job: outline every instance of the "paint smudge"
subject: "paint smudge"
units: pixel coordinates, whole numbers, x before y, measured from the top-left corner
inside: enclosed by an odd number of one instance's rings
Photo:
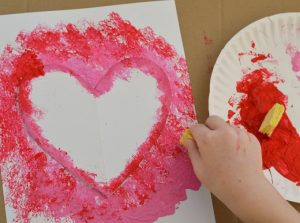
[[[204,32],[203,37],[203,42],[205,46],[208,46],[213,44],[213,42],[212,38],[209,37],[206,32]]]
[[[298,50],[293,56],[291,59],[292,67],[293,71],[295,72],[299,72],[300,70],[300,53]]]
[[[234,116],[236,112],[232,111],[234,110],[229,110],[228,113],[228,118],[230,119]],[[233,104],[232,105],[233,107]]]
[[[250,60],[252,63],[256,63],[264,61],[264,63],[266,59],[268,59],[272,60],[272,58],[271,54],[269,54],[257,53],[253,51],[250,51],[246,53],[243,52],[238,54],[239,60],[241,63],[241,58],[244,58],[242,57],[247,56],[251,58]]]
[[[291,58],[292,71],[293,70],[295,72],[299,72],[300,70],[300,51],[298,51],[296,47],[294,47],[291,43],[287,45],[286,52]]]
[[[273,57],[270,53],[259,52],[256,52],[256,44],[252,39],[251,44],[251,48],[250,50],[246,52],[242,52],[238,53],[239,62],[241,63],[241,59],[245,57],[249,58],[252,64],[257,63],[259,64],[263,62],[269,62],[274,63],[276,62]]]
[[[251,59],[252,64],[253,63],[257,63],[256,62],[264,60],[268,58],[269,57],[270,57],[269,53],[268,55],[262,54],[256,54],[254,58]]]
[[[300,185],[300,136],[285,112],[277,127],[270,138],[262,134],[258,130],[264,118],[267,113],[275,103],[280,103],[286,106],[289,98],[277,88],[277,85],[284,82],[277,74],[261,66],[260,68],[244,73],[242,80],[238,81],[236,87],[236,91],[242,94],[241,98],[236,95],[229,99],[228,103],[231,107],[235,107],[237,115],[233,116],[231,110],[228,113],[228,119],[231,123],[245,127],[245,129],[257,137],[262,147],[263,165],[264,170],[273,167],[283,176],[299,185]],[[254,58],[259,54],[253,53]]]
[[[1,140],[0,163],[3,182],[8,191],[6,202],[16,210],[17,216],[15,222],[30,223],[30,216],[42,216],[57,221],[68,216],[73,222],[118,223],[153,222],[162,216],[173,214],[177,203],[186,199],[185,189],[198,189],[200,185],[193,173],[187,154],[178,144],[182,131],[196,120],[186,63],[162,37],[156,36],[151,28],[137,29],[127,21],[122,20],[118,13],[110,13],[109,18],[94,25],[88,22],[81,28],[73,24],[59,24],[56,28],[38,27],[30,33],[21,32],[17,38],[18,48],[7,46],[0,58],[0,120],[0,134]],[[61,148],[56,148],[44,138],[40,128],[34,121],[33,117],[41,115],[39,111],[33,107],[29,97],[31,90],[31,82],[34,78],[43,76],[46,72],[59,71],[67,73],[77,79],[83,87],[96,97],[99,97],[112,89],[115,79],[120,78],[126,80],[130,79],[129,69],[135,68],[156,79],[158,89],[161,93],[159,97],[162,107],[157,110],[157,120],[145,142],[139,146],[137,152],[119,176],[109,182],[95,182],[95,175],[73,165],[72,158]]]
[[[205,31],[203,34],[203,43],[205,47],[205,51],[206,50],[208,51],[206,56],[207,64],[207,73],[209,73],[209,75],[212,71],[214,66],[214,58],[212,53],[213,39],[210,37],[208,35]]]
[[[207,59],[208,73],[211,73],[213,71],[214,63],[213,56],[209,54],[208,56],[207,54]]]

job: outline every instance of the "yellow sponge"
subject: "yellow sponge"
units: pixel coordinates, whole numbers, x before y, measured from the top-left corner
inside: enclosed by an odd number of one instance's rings
[[[180,139],[179,143],[180,143],[182,146],[184,142],[189,139],[192,140],[193,138],[192,134],[189,128],[187,128],[183,133],[183,134]]]
[[[269,137],[270,137],[280,121],[285,110],[284,106],[278,103],[275,103],[271,109],[269,110],[264,119],[259,129],[259,133],[260,132],[267,135]]]

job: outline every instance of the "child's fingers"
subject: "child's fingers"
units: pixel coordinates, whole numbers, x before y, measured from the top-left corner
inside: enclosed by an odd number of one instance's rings
[[[206,126],[202,124],[196,124],[198,125],[194,125],[190,127],[190,129],[192,133],[193,137],[195,140],[199,148],[200,146],[201,148],[202,142],[203,144],[204,139],[209,133],[211,130]]]
[[[196,144],[194,140],[189,140],[191,139],[187,140],[183,143],[183,145],[186,149],[187,148],[189,156],[191,160],[194,170],[196,173],[200,171],[202,167],[201,166],[201,155]]]
[[[211,116],[206,120],[205,124],[209,129],[214,130],[228,125],[223,119],[217,116]]]

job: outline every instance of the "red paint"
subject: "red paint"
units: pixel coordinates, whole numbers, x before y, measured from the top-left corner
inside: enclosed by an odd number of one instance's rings
[[[256,62],[264,60],[268,58],[269,56],[270,55],[260,54],[256,54],[254,58],[251,59],[252,64],[253,63],[257,63]]]
[[[230,120],[233,116],[234,114],[235,116],[235,112],[233,110],[229,110],[228,113],[228,117]],[[231,105],[233,105],[232,103]]]
[[[40,60],[38,59],[36,54],[34,52],[30,51],[25,51],[21,56],[15,59],[13,63],[15,71],[14,70],[13,76],[15,76],[17,80],[18,84],[20,84],[24,82],[29,81],[34,78],[39,76],[44,75],[44,67]]]
[[[246,129],[257,137],[262,147],[263,163],[265,169],[273,167],[284,176],[295,183],[299,184],[300,180],[300,136],[285,112],[277,127],[270,138],[258,132],[260,126],[266,114],[275,103],[287,104],[287,97],[275,86],[282,81],[277,78],[274,79],[275,75],[270,72],[266,69],[262,68],[254,71],[245,75],[242,80],[237,83],[237,92],[245,94],[237,104],[239,117],[235,117],[231,122],[245,127]]]
[[[209,46],[213,44],[213,42],[212,38],[209,37],[206,32],[204,32],[203,37],[203,42],[205,46]]]
[[[250,60],[253,64],[256,63],[262,62],[266,60],[267,59],[269,59],[269,62],[274,62],[272,63],[276,62],[271,59],[273,59],[271,55],[272,54],[258,53],[257,53],[255,49],[256,45],[254,41],[251,41],[251,50],[250,50],[247,52],[242,52],[238,53],[239,60],[241,63],[241,59],[244,57],[248,56]]]
[[[212,72],[214,63],[212,54],[211,53],[207,53],[206,57],[207,59],[207,72],[210,74]],[[212,38],[209,37],[206,32],[204,32],[203,37],[203,43],[207,49],[207,50],[211,50],[210,49],[213,44],[213,42]]]
[[[109,18],[96,25],[85,25],[83,29],[73,24],[60,24],[57,28],[39,27],[29,33],[20,33],[17,38],[18,50],[14,51],[8,46],[1,56],[0,65],[0,82],[1,86],[0,97],[0,135],[1,139],[0,164],[4,184],[8,189],[6,202],[16,210],[17,221],[29,223],[29,215],[42,215],[57,222],[67,216],[77,223],[85,222],[94,223],[141,222],[148,223],[156,221],[159,217],[174,213],[177,203],[186,199],[185,189],[198,189],[200,185],[193,173],[187,153],[177,144],[185,128],[196,120],[188,74],[185,60],[177,54],[173,47],[162,38],[154,34],[151,28],[137,29],[127,21],[122,20],[118,14],[112,13]],[[56,148],[45,139],[39,127],[34,121],[33,116],[40,113],[32,105],[29,97],[31,90],[30,81],[52,71],[64,71],[78,80],[80,84],[96,97],[100,97],[111,89],[117,77],[128,81],[128,69],[140,69],[145,75],[150,75],[156,80],[159,93],[158,98],[162,105],[157,112],[157,120],[145,142],[139,146],[137,152],[119,176],[109,182],[95,182],[95,175],[73,165],[72,158],[61,148]],[[106,194],[107,199],[102,198],[100,191]]]
[[[214,64],[213,60],[213,56],[211,55],[207,55],[208,70],[208,73],[211,73],[213,69]]]

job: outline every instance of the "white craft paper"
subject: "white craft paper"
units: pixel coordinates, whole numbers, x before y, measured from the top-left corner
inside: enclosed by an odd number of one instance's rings
[[[79,167],[97,173],[101,179],[110,179],[118,174],[124,168],[126,161],[136,152],[131,148],[135,148],[147,137],[147,133],[154,120],[154,112],[160,105],[157,99],[155,81],[150,77],[143,75],[135,75],[133,70],[132,79],[129,83],[121,80],[115,82],[113,90],[106,95],[96,100],[72,78],[66,75],[53,74],[34,80],[31,96],[33,103],[45,113],[43,118],[37,122],[43,128],[45,137],[49,139],[52,144],[65,148]],[[153,2],[75,10],[32,13],[2,16],[0,18],[0,27],[5,27],[5,32],[2,32],[0,40],[0,49],[3,50],[4,46],[9,43],[13,45],[16,36],[21,30],[30,31],[39,24],[43,24],[52,27],[59,23],[77,22],[85,19],[96,22],[105,19],[111,11],[115,11],[124,19],[129,20],[135,27],[139,28],[148,26],[152,27],[155,33],[162,36],[174,46],[179,55],[184,55],[178,20],[174,1],[158,1]],[[158,220],[159,223],[174,223],[186,221],[190,223],[215,223],[210,193],[202,186],[199,192],[188,191],[188,199],[181,204],[173,216],[164,217]],[[14,210],[6,205],[7,222],[13,222]],[[32,217],[32,223],[49,223],[48,219]],[[61,97],[57,97],[62,91],[69,92]],[[87,147],[92,148],[88,151],[81,152]],[[77,110],[71,114],[67,111]],[[133,107],[139,110],[129,110]],[[133,140],[132,134],[137,135]],[[65,218],[65,222],[71,221]],[[85,133],[83,138],[81,132]],[[145,107],[145,99],[147,102]]]

